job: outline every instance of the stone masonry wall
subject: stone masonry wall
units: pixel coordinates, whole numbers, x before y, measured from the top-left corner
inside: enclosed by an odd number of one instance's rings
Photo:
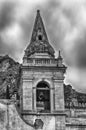
[[[58,128],[62,128],[63,128],[64,124],[63,123],[62,127],[61,126],[62,122],[64,119],[63,117],[59,117],[58,115],[58,117],[54,115],[43,115],[39,116],[35,115],[31,114],[33,115],[27,115],[23,116],[23,119],[22,119],[17,111],[16,106],[15,108],[15,103],[11,101],[9,102],[5,101],[1,100],[3,101],[0,101],[0,116],[1,114],[0,119],[0,130],[35,130],[34,123],[35,123],[35,119],[41,119],[43,122],[43,126],[42,130],[59,130],[55,128],[55,124],[60,122],[60,127]],[[9,103],[9,105],[6,104]],[[65,129],[60,129],[63,130]]]
[[[20,116],[15,106],[16,106],[14,101],[0,100],[0,130],[35,130],[34,123],[35,123],[35,119],[41,119],[43,122],[44,123],[43,128],[42,130],[86,130],[86,120],[84,116],[82,117],[74,118],[76,117],[68,117],[70,118],[60,115],[62,116],[58,115],[41,115],[43,114],[36,116],[38,115],[25,115],[23,118],[23,120]]]
[[[25,123],[20,117],[17,111],[16,110],[15,104],[13,103],[9,104],[11,105],[6,105],[7,103],[7,101],[1,101],[0,104],[0,116],[1,114],[0,119],[0,130],[33,130],[33,127],[30,126]]]

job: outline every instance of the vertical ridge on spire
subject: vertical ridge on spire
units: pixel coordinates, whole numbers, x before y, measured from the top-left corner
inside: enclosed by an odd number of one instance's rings
[[[34,25],[31,38],[30,43],[27,48],[25,52],[26,52],[26,56],[27,54],[28,56],[36,52],[42,52],[42,53],[46,52],[53,56],[54,56],[54,50],[50,44],[49,43],[46,32],[44,26],[40,13],[40,10],[37,10],[37,15],[36,16]]]

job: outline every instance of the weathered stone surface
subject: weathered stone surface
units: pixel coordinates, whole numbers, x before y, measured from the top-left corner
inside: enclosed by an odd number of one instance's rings
[[[2,112],[4,108],[4,112],[5,118],[3,118],[4,120],[3,124],[1,121],[0,124],[0,130],[25,130],[23,129],[27,130],[30,129],[28,130],[33,130],[33,127],[30,126],[25,123],[21,118],[17,111],[14,103],[12,101],[10,104],[10,101],[8,106],[6,102],[6,104],[4,104],[0,102],[0,112]]]
[[[65,130],[66,129],[65,126],[65,116],[56,116],[56,130]]]
[[[19,114],[18,109],[12,101],[8,102],[9,104],[8,106],[6,101],[5,103],[4,99],[2,103],[0,100],[0,112],[4,110],[5,118],[3,118],[4,120],[2,124],[1,123],[0,121],[0,129],[5,130],[25,130],[23,129],[28,130],[35,130],[36,126],[35,128],[35,121],[39,119],[43,122],[43,126],[39,126],[42,127],[42,130],[56,130],[55,128],[55,124],[58,120],[59,122],[59,118],[60,118],[60,122],[61,121],[64,119],[60,117],[58,116],[58,117],[53,115],[38,115],[38,117],[35,113],[35,115],[27,115],[23,117]],[[62,126],[59,127],[63,128]]]
[[[55,93],[55,111],[62,110],[63,112],[64,108],[64,98],[63,85],[63,81],[61,80],[62,81],[56,80],[54,81]]]
[[[27,80],[25,81],[23,81],[23,109],[26,110],[32,110],[32,82]]]

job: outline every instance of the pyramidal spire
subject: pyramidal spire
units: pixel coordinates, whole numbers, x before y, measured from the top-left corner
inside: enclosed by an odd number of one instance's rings
[[[44,26],[40,13],[40,10],[37,10],[37,13],[34,25],[32,33],[32,37],[31,38],[30,43],[26,49],[25,52],[25,56],[29,56],[34,53],[36,52],[39,53],[43,53],[47,52],[48,53],[52,56],[54,56],[54,50],[50,44],[49,43],[46,32]]]
[[[48,40],[44,26],[40,13],[40,10],[37,10],[37,13],[35,21],[33,30],[31,39],[31,43],[33,43],[33,41],[39,40],[43,40],[42,37],[43,35],[46,41],[47,40],[48,42]],[[40,38],[40,36],[41,36],[41,37]],[[38,38],[38,39],[37,40],[37,38]]]

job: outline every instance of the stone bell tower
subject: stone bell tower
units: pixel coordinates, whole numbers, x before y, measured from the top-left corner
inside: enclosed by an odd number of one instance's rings
[[[32,35],[30,42],[25,51],[24,58],[23,56],[22,73],[22,87],[21,106],[21,112],[23,116],[24,119],[28,122],[31,117],[31,120],[34,120],[34,118],[37,118],[37,115],[41,115],[38,117],[43,121],[44,125],[45,128],[45,125],[47,130],[48,130],[47,125],[49,124],[48,121],[54,119],[54,128],[51,130],[64,130],[65,128],[65,123],[64,102],[64,90],[63,86],[64,74],[66,70],[66,68],[62,61],[63,60],[61,56],[60,51],[59,52],[58,58],[55,58],[54,53],[55,53],[53,48],[50,44],[46,33],[42,19],[40,15],[40,11],[38,10],[37,9],[37,14],[34,25]]]

